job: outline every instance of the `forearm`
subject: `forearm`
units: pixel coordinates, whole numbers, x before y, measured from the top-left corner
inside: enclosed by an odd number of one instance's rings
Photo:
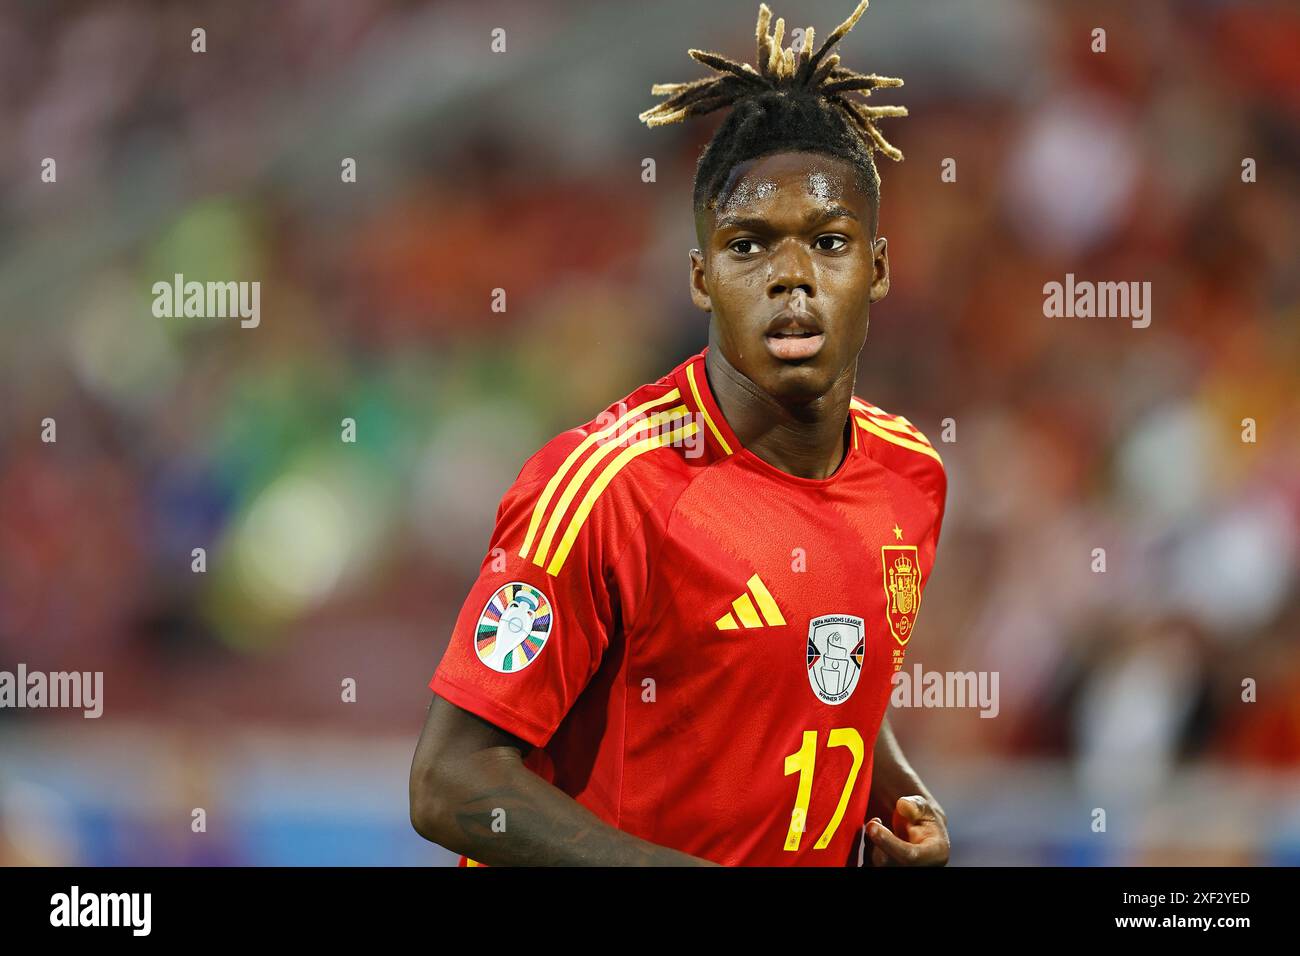
[[[497,747],[466,757],[454,773],[442,775],[431,839],[486,865],[655,866],[711,866],[712,862],[642,840],[605,823],[581,804],[522,765],[517,751]]]
[[[873,768],[870,800],[872,804],[888,808],[891,813],[899,797],[918,794],[926,798],[947,825],[946,813],[906,759],[886,717],[883,721],[873,750]],[[884,820],[888,826],[889,817],[885,815]]]

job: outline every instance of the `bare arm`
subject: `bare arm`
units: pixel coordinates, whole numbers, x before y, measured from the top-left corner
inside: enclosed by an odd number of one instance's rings
[[[943,866],[948,862],[950,851],[946,814],[912,768],[903,754],[886,717],[882,722],[873,752],[873,772],[868,811],[867,836],[872,846],[871,865]]]
[[[905,796],[920,795],[926,799],[946,825],[946,814],[908,762],[899,745],[886,716],[882,721],[873,752],[873,768],[870,801],[871,807],[891,815],[898,799]]]
[[[707,866],[718,864],[642,840],[605,823],[575,800],[525,767],[522,760],[532,746],[435,694],[416,749],[410,775],[410,811],[413,826],[423,837],[488,865]]]

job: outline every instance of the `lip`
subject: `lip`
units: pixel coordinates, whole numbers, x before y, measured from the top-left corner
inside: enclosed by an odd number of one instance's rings
[[[826,336],[820,322],[811,311],[786,307],[772,317],[764,334],[765,345],[772,356],[781,361],[805,361],[816,356],[825,344]]]
[[[799,309],[786,306],[769,320],[765,333],[769,336],[781,331],[800,331],[823,334],[824,330],[820,321],[814,312],[805,308]]]

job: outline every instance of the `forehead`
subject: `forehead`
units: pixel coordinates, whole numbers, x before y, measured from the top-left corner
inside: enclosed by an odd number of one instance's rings
[[[853,209],[865,218],[869,210],[869,199],[860,186],[858,169],[846,160],[818,153],[798,152],[781,152],[740,163],[733,169],[714,209],[714,221],[742,210],[753,213],[780,203],[794,203],[801,207],[818,205],[841,204]]]

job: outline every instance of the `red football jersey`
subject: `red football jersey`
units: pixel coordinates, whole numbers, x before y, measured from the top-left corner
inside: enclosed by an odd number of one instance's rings
[[[855,397],[846,426],[849,449],[837,472],[822,481],[791,476],[742,447],[713,399],[706,376],[703,350],[654,383],[643,386],[587,424],[559,434],[528,460],[501,503],[489,549],[429,688],[534,746],[525,764],[611,825],[655,843],[727,865],[856,865],[871,781],[873,748],[932,567],[945,503],[946,477],[937,451],[912,424]]]

